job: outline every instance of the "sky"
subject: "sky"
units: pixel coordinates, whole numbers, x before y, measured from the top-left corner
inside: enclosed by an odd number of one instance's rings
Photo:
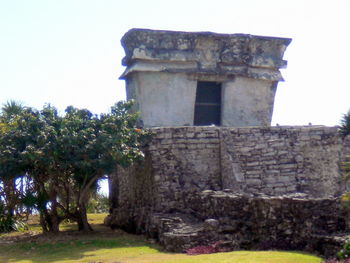
[[[189,31],[210,31],[220,33],[238,33],[293,38],[292,42],[285,53],[284,59],[289,61],[287,68],[282,70],[285,81],[278,84],[272,125],[306,125],[310,123],[317,125],[337,125],[343,114],[350,109],[349,69],[350,53],[350,0],[334,0],[330,1],[316,0],[205,0],[198,1],[184,0],[171,1],[156,0],[0,0],[0,106],[10,100],[16,100],[39,109],[46,103],[50,103],[63,111],[69,105],[88,109],[96,113],[107,112],[116,101],[125,99],[125,82],[118,79],[124,69],[120,63],[125,53],[119,42],[124,33],[133,27],[142,28]]]
[[[350,0],[344,0],[203,0],[197,1],[189,0],[33,0],[0,0],[0,106],[10,100],[15,100],[39,109],[46,103],[50,103],[63,112],[68,105],[88,109],[95,113],[107,112],[114,103],[125,98],[125,82],[118,79],[124,70],[121,64],[124,53],[120,43],[121,38],[130,28],[142,28],[187,31],[210,31],[220,33],[238,33],[293,38],[283,58],[288,61],[288,68],[281,70],[286,82],[279,82],[276,97],[272,125],[305,125],[309,124],[333,126],[338,124],[341,118],[350,108],[349,66],[350,60]],[[102,187],[106,193],[106,181]]]

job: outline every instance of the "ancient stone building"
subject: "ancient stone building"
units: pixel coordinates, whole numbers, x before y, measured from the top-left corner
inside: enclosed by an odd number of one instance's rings
[[[271,121],[275,94],[278,81],[282,80],[279,68],[286,66],[286,61],[282,60],[285,49],[292,39],[256,36],[241,34],[218,34],[206,32],[195,33],[138,29],[132,29],[121,39],[126,55],[122,62],[127,68],[121,78],[126,79],[127,98],[137,100],[136,108],[141,114],[141,119],[146,127],[209,125],[236,127],[251,126],[269,126]]]
[[[338,249],[340,240],[350,232],[350,226],[347,211],[341,204],[338,197],[349,188],[341,173],[341,165],[350,153],[350,137],[344,138],[339,135],[337,127],[310,126],[304,127],[269,127],[277,83],[281,78],[278,68],[285,64],[282,60],[283,53],[290,40],[285,39],[244,35],[223,35],[208,33],[192,33],[157,31],[135,29],[128,32],[122,40],[126,51],[124,62],[128,67],[123,76],[126,80],[129,98],[135,98],[145,126],[176,126],[151,128],[152,138],[144,148],[145,160],[126,169],[120,168],[110,181],[111,213],[106,221],[113,227],[119,227],[131,232],[144,233],[156,239],[169,251],[183,251],[197,245],[206,245],[219,241],[228,249],[263,249],[272,248],[316,251],[328,255]],[[199,114],[213,114],[214,109],[200,110],[202,106],[217,108],[220,118],[213,122],[217,126],[200,126],[209,122]],[[216,100],[204,102],[212,95]],[[220,97],[216,92],[220,89]]]
[[[167,250],[180,252],[197,245],[206,245],[221,240],[225,241],[230,249],[264,249],[268,248],[291,249],[314,251],[329,255],[339,248],[339,243],[350,232],[349,216],[337,197],[349,189],[340,172],[340,165],[350,153],[350,136],[344,139],[338,135],[337,127],[277,127],[233,128],[211,127],[152,128],[154,134],[152,140],[145,150],[146,154],[145,161],[127,169],[120,168],[117,176],[113,176],[111,196],[113,203],[110,216],[107,220],[112,227],[120,227],[128,231],[146,234],[157,239]]]

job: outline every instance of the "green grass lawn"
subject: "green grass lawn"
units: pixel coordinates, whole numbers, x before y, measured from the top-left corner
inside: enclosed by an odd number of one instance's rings
[[[319,263],[323,260],[315,256],[305,254],[289,252],[267,251],[241,251],[203,255],[192,256],[176,253],[168,253],[162,252],[159,246],[148,241],[145,237],[128,234],[119,230],[112,231],[101,224],[105,215],[101,214],[88,215],[90,222],[96,231],[93,233],[80,233],[75,230],[75,225],[67,223],[62,228],[63,232],[55,236],[40,234],[40,229],[34,219],[30,223],[30,231],[19,233],[4,234],[0,235],[0,262],[13,262],[30,263],[34,262],[43,263],[57,262],[66,263],[76,262],[131,263],[133,262],[142,263],[237,263]]]

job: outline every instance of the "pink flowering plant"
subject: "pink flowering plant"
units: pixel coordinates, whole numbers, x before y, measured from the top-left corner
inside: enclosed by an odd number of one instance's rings
[[[222,246],[224,243],[225,242],[221,240],[206,246],[197,246],[186,250],[186,254],[191,255],[208,254],[222,252],[227,252],[228,250]]]

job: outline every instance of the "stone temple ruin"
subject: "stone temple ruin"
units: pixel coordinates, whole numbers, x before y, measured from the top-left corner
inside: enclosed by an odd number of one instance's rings
[[[272,248],[314,251],[327,255],[335,251],[350,228],[347,209],[343,207],[338,197],[349,189],[342,176],[340,166],[350,152],[350,137],[343,138],[338,135],[337,127],[310,126],[284,127],[270,127],[274,98],[278,81],[283,79],[278,69],[286,65],[282,58],[290,39],[244,35],[229,35],[209,33],[191,33],[132,29],[121,39],[126,53],[123,63],[128,67],[122,76],[126,82],[128,100],[134,98],[144,126],[150,127],[153,134],[151,141],[145,147],[146,156],[144,161],[126,169],[120,168],[110,181],[111,213],[106,220],[112,227],[119,227],[131,232],[142,233],[156,239],[169,251],[184,251],[191,247],[222,241],[220,244],[230,250],[241,249],[267,249]]]
[[[127,98],[137,100],[137,109],[141,114],[141,119],[145,127],[152,127],[206,125],[214,124],[220,126],[234,127],[257,126],[269,126],[271,121],[274,99],[278,81],[283,80],[278,68],[284,67],[287,62],[282,60],[283,54],[291,39],[266,37],[238,34],[230,35],[207,33],[193,33],[132,29],[121,39],[126,55],[122,62],[127,68],[121,77],[126,80]]]

